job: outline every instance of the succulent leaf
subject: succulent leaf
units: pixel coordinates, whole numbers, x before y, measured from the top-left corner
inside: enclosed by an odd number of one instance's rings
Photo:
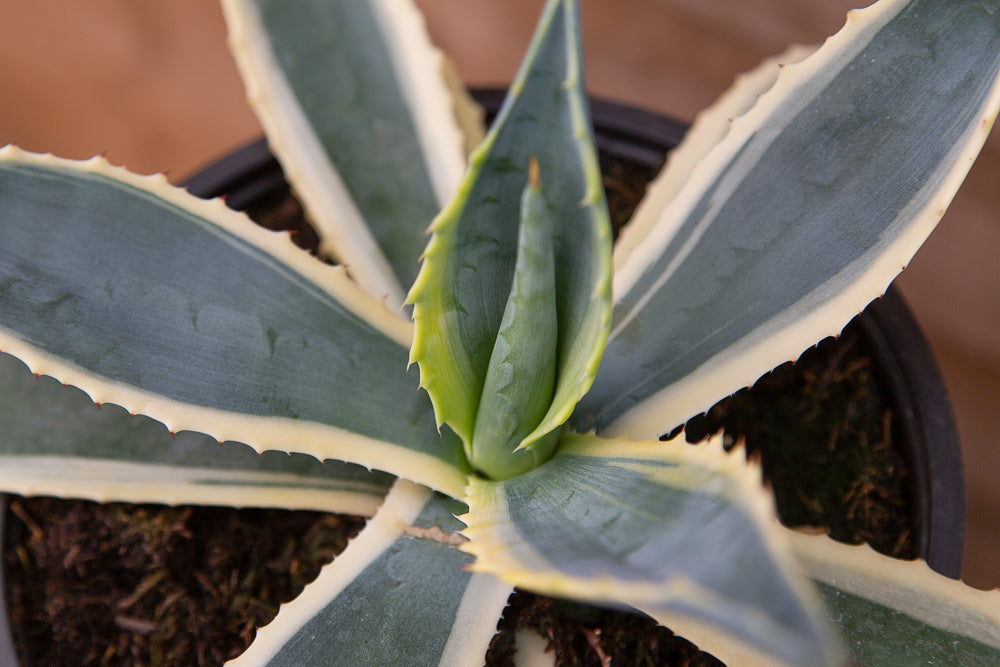
[[[855,658],[868,662],[929,661],[994,665],[1000,658],[999,593],[977,593],[931,575],[927,568],[779,529],[757,468],[723,452],[720,439],[698,447],[561,433],[564,421],[577,430],[647,437],[663,432],[840,327],[885,287],[933,228],[979,149],[1000,106],[1000,9],[998,0],[887,0],[849,15],[848,25],[811,57],[784,68],[766,64],[700,119],[615,251],[613,312],[610,228],[585,104],[577,0],[549,0],[510,95],[464,178],[463,133],[470,111],[410,2],[224,0],[236,54],[258,113],[330,252],[350,266],[324,266],[216,202],[202,202],[154,177],[131,176],[99,159],[78,163],[0,149],[0,349],[0,368],[0,484],[4,489],[114,499],[314,507],[372,514],[393,478],[333,458],[399,475],[376,517],[306,592],[282,611],[235,664],[479,664],[513,585],[595,603],[639,609],[733,664],[840,665],[844,654],[801,570],[817,583]],[[391,311],[409,285],[415,330]],[[424,226],[441,206],[418,274]],[[311,455],[252,454],[238,443]]]
[[[241,443],[223,442],[189,431],[172,434],[161,424],[142,416],[134,416],[115,405],[97,406],[78,389],[64,386],[49,377],[35,378],[22,363],[6,354],[0,356],[0,469],[0,486],[4,491],[25,495],[43,495],[82,498],[103,502],[119,501],[322,510],[368,516],[376,511],[393,480],[391,476],[334,460],[321,462],[310,456],[272,451],[259,454]]]
[[[295,665],[299,667],[359,664],[465,666],[482,662],[512,588],[490,576],[463,571],[471,558],[452,546],[463,539],[456,533],[463,525],[453,517],[462,504],[401,481],[392,489],[381,511],[348,546],[295,601],[283,606],[272,623],[259,630],[252,646],[228,666],[269,664]]]
[[[879,554],[866,545],[846,545],[825,537],[791,533],[792,545],[805,571],[818,585],[832,618],[843,633],[852,656],[860,665],[903,664],[994,665],[1000,663],[1000,592],[976,590],[960,582],[937,574],[922,561],[902,561]]]
[[[663,206],[657,226],[615,274],[615,322],[599,376],[574,418],[575,427],[645,438],[665,432],[827,336],[835,334],[871,300],[880,295],[936,225],[979,150],[997,113],[1000,60],[1000,13],[981,1],[894,0],[850,13],[846,27],[803,62],[783,68],[776,83],[696,167],[682,193]]]
[[[549,409],[555,382],[557,341],[554,257],[551,238],[553,223],[543,192],[537,161],[531,160],[528,180],[522,198],[516,267],[513,282],[491,357],[477,414],[473,438],[468,456],[472,466],[492,478],[504,479],[534,468],[548,457],[557,442],[555,436],[523,445],[524,438],[534,430]]]
[[[774,521],[771,499],[760,485],[760,474],[741,459],[722,452],[721,439],[695,447],[678,441],[637,443],[566,435],[553,459],[529,473],[499,483],[472,478],[467,496],[470,513],[460,518],[469,526],[463,533],[471,540],[461,547],[477,557],[472,570],[491,573],[510,583],[542,593],[605,604],[626,604],[641,610],[727,661],[750,646],[792,665],[837,665],[842,653],[817,599],[802,587],[787,541]],[[724,643],[703,642],[705,627],[715,628],[710,639],[726,638]]]
[[[536,34],[508,98],[483,145],[476,151],[459,195],[434,222],[423,266],[408,299],[414,306],[415,334],[410,359],[420,365],[421,384],[430,394],[439,424],[449,424],[470,447],[489,366],[515,274],[520,200],[532,156],[537,159],[544,184],[544,198],[552,223],[553,254],[557,268],[555,283],[556,317],[556,373],[554,394],[540,423],[523,441],[526,448],[563,424],[593,380],[610,323],[610,226],[599,175],[583,88],[576,2],[564,0],[547,3]]]
[[[683,189],[690,179],[695,168],[728,134],[734,120],[748,112],[755,104],[758,98],[772,87],[785,66],[799,62],[816,51],[815,47],[794,45],[778,56],[766,59],[753,69],[738,76],[731,87],[713,104],[699,113],[679,145],[668,153],[665,166],[648,188],[646,194],[616,241],[614,248],[614,265],[616,271],[626,263],[631,254],[659,224],[662,211]]]
[[[172,431],[197,430],[220,440],[238,440],[259,450],[280,449],[354,462],[416,478],[431,486],[458,494],[464,483],[466,465],[459,440],[450,434],[438,435],[427,398],[415,391],[416,374],[405,371],[408,325],[362,292],[337,269],[320,264],[283,237],[257,227],[219,201],[202,201],[164,183],[163,179],[136,177],[99,160],[77,163],[5,149],[0,156],[0,248],[0,348],[25,361],[31,370],[82,388],[95,402],[110,402],[164,422]]]
[[[367,292],[397,308],[416,275],[419,256],[426,242],[425,231],[432,218],[452,196],[465,169],[464,139],[456,116],[466,105],[450,84],[443,56],[429,42],[422,18],[410,0],[391,0],[289,3],[272,0],[228,0],[223,3],[230,32],[230,44],[245,81],[249,98],[289,179],[321,236],[321,250],[336,257]]]

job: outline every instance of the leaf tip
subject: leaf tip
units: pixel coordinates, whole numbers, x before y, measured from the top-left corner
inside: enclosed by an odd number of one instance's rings
[[[541,187],[540,169],[538,160],[536,156],[532,155],[529,159],[528,180],[528,186],[533,190],[538,191]]]

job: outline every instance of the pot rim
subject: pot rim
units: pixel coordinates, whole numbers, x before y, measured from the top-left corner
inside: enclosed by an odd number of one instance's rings
[[[890,403],[899,419],[900,451],[910,470],[909,496],[913,512],[912,522],[919,554],[937,572],[958,579],[963,561],[966,526],[966,491],[960,443],[954,414],[944,381],[932,352],[914,316],[897,288],[891,284],[884,296],[871,303],[855,320],[865,344],[878,362],[879,378],[888,390]],[[663,165],[666,152],[680,142],[688,125],[655,112],[599,98],[591,98],[591,113],[598,149],[604,154],[656,171]],[[239,148],[199,171],[185,183],[189,191],[203,198],[225,195],[227,205],[241,210],[272,197],[282,197],[287,188],[280,166],[269,150],[263,137]],[[473,89],[473,97],[485,108],[488,119],[496,115],[507,92],[502,88]]]

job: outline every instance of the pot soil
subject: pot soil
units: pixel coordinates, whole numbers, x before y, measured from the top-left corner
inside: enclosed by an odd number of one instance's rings
[[[12,497],[8,507],[4,571],[14,642],[22,665],[218,664],[241,653],[253,638],[254,629],[273,618],[279,604],[295,597],[364,525],[362,519],[312,512],[151,506]],[[941,573],[958,576],[964,535],[964,489],[955,426],[941,378],[926,345],[901,299],[891,291],[834,338],[808,350],[796,364],[787,363],[685,425],[689,441],[724,427],[731,447],[744,446],[749,457],[760,460],[784,524],[829,531],[835,538],[852,543],[868,542],[884,553],[905,558],[924,557]],[[490,665],[512,665],[514,629],[529,629],[548,639],[562,665],[719,665],[718,661],[644,617],[518,592],[512,598],[487,657]],[[622,225],[685,128],[662,117],[598,101],[593,107],[605,185],[615,225]],[[315,247],[316,239],[263,142],[258,142],[213,165],[192,180],[189,189],[202,196],[227,196],[227,203],[272,229],[291,229],[302,247]],[[498,110],[502,92],[487,90],[476,95],[489,112]]]

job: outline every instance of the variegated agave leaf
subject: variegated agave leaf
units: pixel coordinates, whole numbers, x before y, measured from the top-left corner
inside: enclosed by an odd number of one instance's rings
[[[470,174],[459,195],[436,222],[425,266],[412,292],[419,337],[410,356],[420,362],[422,381],[438,399],[435,406],[450,417],[442,419],[468,438],[475,456],[474,430],[484,429],[483,408],[504,391],[491,389],[497,360],[514,367],[545,339],[545,317],[556,320],[563,356],[557,361],[569,380],[561,379],[566,398],[558,399],[556,413],[567,415],[592,375],[608,323],[609,233],[581,90],[575,2],[550,2],[509,101],[482,148],[474,155]],[[340,635],[339,646],[364,646],[377,624],[391,623],[393,642],[371,649],[399,655],[411,631],[404,612],[386,607],[371,617],[350,617],[361,586],[377,587],[365,599],[381,599],[381,575],[401,544],[412,547],[414,534],[426,537],[427,526],[412,521],[423,505],[396,494],[357,542],[302,602],[295,602],[261,638],[245,659],[305,662],[331,649],[316,638]],[[754,608],[752,624],[731,622],[727,636],[776,649],[775,632],[795,646],[781,654],[791,663],[802,658],[832,664],[838,654],[812,598],[798,589],[771,527],[759,520],[736,522],[738,538],[756,546],[754,564],[771,573],[770,581],[786,592],[771,608]],[[721,578],[709,596],[717,600],[710,614],[697,593],[675,595],[675,584],[693,575],[690,561],[678,563],[668,574],[638,567],[633,587],[649,594],[633,599],[609,592],[606,582],[583,578],[571,589],[545,590],[593,601],[634,603],[666,617],[672,612],[705,619],[737,618],[745,602],[734,581]],[[662,460],[663,450],[656,444],[620,450],[622,457],[609,462],[599,456],[610,484],[639,479],[655,501],[667,494],[677,515],[697,520],[702,504],[682,500],[703,497],[700,491],[675,482],[687,476],[702,479],[705,461]],[[648,510],[623,509],[601,491],[580,498],[588,513],[610,512],[638,519],[651,544],[682,543],[685,532],[670,524],[648,525]],[[531,568],[495,570],[491,538],[482,529],[495,518],[473,515],[478,521],[468,531],[477,536],[469,547],[484,572],[495,571],[508,582],[538,587]],[[464,620],[451,611],[420,625],[427,661],[439,661]],[[472,590],[499,591],[488,576],[471,589],[467,574],[447,578],[442,574],[398,600],[400,605],[422,600],[434,590],[454,591],[441,599],[464,599]],[[561,453],[550,465],[504,484],[531,483],[538,474],[546,481],[541,486],[587,486],[577,475],[550,475],[570,455]],[[586,547],[579,552],[602,568],[614,568],[622,564],[621,555]],[[478,377],[462,387],[454,352],[462,343]],[[733,476],[716,470],[717,480],[750,480],[752,507],[766,507],[757,475]],[[556,256],[562,272],[581,263],[587,270],[574,276],[576,282],[553,285]],[[572,530],[580,516],[555,503],[548,516]],[[554,379],[539,401],[544,409],[531,422],[546,421],[552,394],[560,391]],[[392,530],[372,549],[360,547],[379,533],[385,515],[392,514]],[[743,470],[739,462],[716,453],[707,467]],[[725,570],[729,564],[722,558],[702,572],[702,583]],[[584,345],[566,336],[581,318],[587,325]],[[649,467],[674,469],[673,481],[645,476]],[[722,501],[711,510],[742,517],[735,505]],[[444,393],[435,385],[439,377],[460,387]],[[541,307],[538,302],[554,295],[568,303]],[[435,556],[437,563],[466,558],[455,554]],[[392,581],[410,581],[396,565]],[[528,363],[519,373],[530,375],[537,363]],[[449,541],[438,539],[431,546],[438,552]],[[479,498],[480,486],[473,484],[471,497]],[[487,551],[477,551],[476,540],[482,540]],[[501,284],[513,285],[509,299]],[[437,522],[435,535],[448,535]],[[564,309],[546,316],[546,308]],[[508,345],[499,355],[500,338]],[[523,430],[516,438],[530,440]]]
[[[120,404],[133,413],[151,415],[175,431],[189,429],[249,444],[259,450],[290,449],[320,458],[345,460],[411,477],[431,487],[458,495],[465,482],[465,464],[458,439],[435,430],[429,401],[414,390],[416,377],[405,369],[410,327],[357,289],[342,271],[315,261],[279,235],[262,230],[218,201],[205,202],[167,185],[161,178],[133,176],[98,159],[83,164],[7,149],[0,153],[0,194],[4,203],[0,240],[0,348],[25,361],[31,370],[83,388],[94,401]]]
[[[685,134],[682,142],[667,155],[665,166],[649,187],[646,195],[615,243],[614,252],[615,271],[624,265],[633,251],[642,245],[647,236],[658,227],[661,212],[682,190],[689,181],[697,164],[728,135],[734,119],[746,114],[756,103],[759,97],[774,85],[783,67],[799,62],[815,52],[815,47],[795,45],[778,56],[767,59],[752,70],[738,76],[731,87],[713,104],[699,113],[692,126]]]
[[[844,635],[853,658],[863,665],[898,664],[936,664],[986,667],[1000,663],[1000,592],[976,590],[960,582],[940,576],[921,561],[902,561],[881,555],[866,545],[850,546],[822,537],[792,533],[792,544],[805,572],[817,583],[833,619]]]
[[[886,0],[851,17],[848,27],[808,60],[739,90],[721,109],[737,116],[757,91],[770,91],[734,124],[694,130],[689,173],[665,177],[630,237],[643,241],[620,254],[612,328],[610,232],[584,103],[576,1],[550,0],[508,101],[461,183],[462,149],[444,74],[410,6],[389,0],[308,7],[235,0],[227,3],[234,43],[265,125],[324,237],[325,248],[346,260],[363,288],[394,303],[413,279],[424,223],[447,199],[412,291],[416,329],[411,350],[429,401],[406,366],[411,327],[345,277],[213,202],[200,202],[159,182],[110,169],[101,159],[82,165],[7,149],[0,155],[0,348],[54,377],[180,430],[377,467],[421,484],[398,481],[381,510],[343,555],[262,633],[240,663],[478,664],[512,585],[604,604],[634,606],[684,631],[734,663],[839,664],[842,654],[810,590],[796,577],[787,535],[776,527],[757,473],[714,445],[699,448],[558,434],[583,395],[573,426],[645,434],[661,432],[836,329],[883,287],[921,241],[954,190],[995,112],[999,37],[995,3]],[[144,472],[168,463],[161,429],[126,464]],[[549,372],[545,384],[517,381],[507,402],[510,369],[536,366],[533,354]],[[109,459],[105,450],[64,448],[57,437],[45,445],[62,460]],[[498,454],[478,459],[477,431],[502,435]],[[196,456],[183,464],[181,487],[197,489],[202,468]],[[279,465],[254,478],[290,485]],[[125,433],[126,412],[113,410],[107,427]],[[388,478],[360,476],[376,498]],[[495,481],[473,476],[462,445],[477,466]],[[869,92],[890,87],[898,107]],[[92,413],[68,422],[89,429]],[[11,382],[32,381],[18,365]],[[596,373],[611,328],[608,360]]]
[[[413,305],[416,332],[410,358],[420,366],[421,384],[431,396],[438,422],[449,425],[461,436],[472,459],[480,457],[474,445],[481,398],[486,391],[491,358],[496,352],[507,365],[508,326],[553,331],[556,349],[541,366],[557,369],[552,389],[532,400],[546,404],[542,415],[522,415],[506,453],[518,448],[521,462],[488,470],[487,475],[507,476],[534,466],[547,455],[532,456],[531,449],[568,419],[573,407],[593,381],[610,322],[610,231],[584,93],[575,2],[549,2],[510,94],[487,138],[475,154],[458,196],[436,219],[421,271],[408,299]],[[553,278],[542,272],[529,279],[544,281],[530,290],[555,297],[545,324],[515,325],[504,313],[523,312],[524,305],[508,304],[518,259],[518,230],[522,219],[528,223],[525,234],[538,224],[551,225],[551,262],[557,269]],[[540,185],[529,187],[529,164],[537,160]],[[533,380],[522,372],[514,381],[527,380],[528,387],[512,388],[511,393],[534,391]],[[521,339],[514,346],[533,345],[538,341]],[[522,210],[522,196],[536,202]],[[491,465],[484,459],[479,459],[479,466]]]
[[[321,462],[307,455],[270,451],[259,454],[241,443],[220,443],[210,437],[188,431],[172,434],[161,424],[113,405],[96,406],[83,392],[46,377],[34,377],[23,364],[6,354],[0,356],[0,425],[0,489],[22,495],[46,495],[82,498],[101,502],[120,501],[307,509],[370,516],[379,507],[392,481],[391,476],[334,460]]]
[[[453,547],[463,539],[456,533],[464,526],[453,516],[463,511],[461,504],[402,481],[396,484],[378,515],[295,601],[282,607],[274,621],[262,629],[250,649],[228,665],[294,665],[301,667],[368,664],[465,666],[481,663],[496,629],[496,623],[513,588],[488,575],[466,571],[471,558]]]
[[[996,114],[1000,60],[1000,15],[993,3],[977,1],[887,0],[850,14],[846,27],[803,62],[784,67],[773,86],[748,113],[735,120],[726,137],[706,153],[676,196],[648,195],[659,207],[642,210],[643,243],[622,261],[615,275],[615,323],[598,378],[573,419],[576,427],[644,438],[665,432],[825,337],[836,333],[872,299],[880,295],[936,225],[982,145]]]
[[[287,3],[270,0],[224,0],[223,5],[229,29],[231,47],[246,84],[249,99],[265,129],[271,145],[321,238],[320,250],[342,261],[362,288],[397,309],[415,277],[428,223],[453,194],[465,168],[464,136],[459,121],[469,119],[467,94],[454,86],[441,53],[430,45],[421,17],[411,1],[388,0]],[[477,138],[476,120],[462,124]]]
[[[798,578],[788,545],[774,518],[772,500],[762,486],[759,470],[722,451],[721,439],[692,448],[681,439],[666,443],[605,440],[589,435],[565,436],[554,458],[527,474],[499,482],[472,480],[468,495],[469,513],[461,518],[469,527],[462,533],[471,539],[461,548],[477,557],[471,568],[537,592],[614,606],[631,606],[644,612],[731,664],[744,664],[747,656],[763,657],[769,664],[808,665],[841,665],[842,652],[817,597]]]

